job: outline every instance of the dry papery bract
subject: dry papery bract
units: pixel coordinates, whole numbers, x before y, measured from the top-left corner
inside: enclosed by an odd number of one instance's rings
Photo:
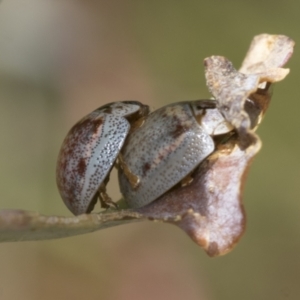
[[[268,91],[271,84],[281,80],[289,73],[289,69],[280,68],[289,60],[293,52],[294,42],[286,36],[262,34],[254,37],[244,61],[239,71],[235,69],[230,61],[221,56],[208,57],[204,61],[207,85],[212,95],[217,101],[218,107],[228,122],[232,124],[235,129],[235,134],[225,140],[218,142],[215,151],[197,167],[191,175],[193,179],[191,183],[184,186],[178,185],[158,199],[144,207],[137,209],[123,209],[109,210],[96,214],[82,215],[74,217],[45,216],[38,213],[19,210],[6,210],[0,211],[0,242],[39,240],[59,238],[82,234],[126,223],[144,220],[151,220],[165,222],[177,225],[182,229],[211,256],[216,256],[225,254],[235,246],[245,229],[245,214],[241,200],[247,172],[250,164],[261,146],[261,142],[255,131],[267,109],[272,96]]]

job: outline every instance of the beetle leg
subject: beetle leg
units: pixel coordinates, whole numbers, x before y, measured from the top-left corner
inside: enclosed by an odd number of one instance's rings
[[[213,139],[215,143],[215,145],[220,145],[225,144],[235,135],[236,135],[235,131],[231,131],[226,134],[215,136],[214,135]]]
[[[181,180],[181,186],[183,187],[188,185],[192,183],[193,179],[193,178],[191,174],[189,174]]]
[[[117,202],[116,204],[108,195],[106,191],[105,185],[103,184],[102,183],[99,189],[98,194],[98,195],[101,207],[107,209],[112,207],[116,209],[118,208]]]
[[[102,193],[102,196],[99,192],[99,196],[100,206],[101,208],[108,209],[110,207],[107,203],[103,198],[104,198],[103,195]]]
[[[101,208],[106,208],[104,209],[113,208],[117,209],[118,208],[118,204],[113,201],[107,194],[106,192],[100,192],[99,195],[99,199],[101,206]]]
[[[130,132],[131,132],[140,127],[143,126],[144,122],[145,124],[146,116],[145,116],[143,117],[142,117],[138,119],[132,124],[131,125]]]
[[[131,171],[127,165],[124,161],[121,152],[118,157],[118,166],[122,169],[124,174],[129,182],[132,188],[135,189],[137,188],[140,182],[140,178],[131,172]]]

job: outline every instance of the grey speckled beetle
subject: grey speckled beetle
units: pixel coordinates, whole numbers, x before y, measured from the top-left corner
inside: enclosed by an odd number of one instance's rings
[[[71,128],[64,141],[59,154],[56,173],[58,189],[64,202],[71,212],[76,215],[91,212],[99,196],[102,207],[106,207],[111,200],[106,194],[105,187],[109,179],[109,174],[122,147],[129,132],[131,125],[136,122],[149,113],[149,107],[135,101],[125,101],[107,104],[90,113]]]
[[[170,104],[155,111],[146,117],[145,121],[141,127],[135,129],[128,137],[120,155],[119,181],[122,194],[130,207],[134,208],[141,207],[155,200],[174,186],[180,182],[187,185],[189,180],[193,180],[188,175],[210,154],[214,151],[215,145],[212,136],[224,134],[231,132],[233,128],[223,117],[216,107],[216,101],[212,100],[198,100],[196,101],[182,102]],[[133,174],[136,180],[131,179]]]

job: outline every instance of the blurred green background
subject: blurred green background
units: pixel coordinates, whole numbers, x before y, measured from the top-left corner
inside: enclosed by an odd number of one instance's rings
[[[116,100],[137,99],[155,108],[176,101],[209,97],[204,78],[203,59],[214,54],[227,56],[238,69],[254,35],[262,33],[286,34],[298,42],[300,38],[300,1],[211,1],[179,0],[125,1],[119,0],[103,1],[3,0],[0,5],[0,144],[1,208],[20,208],[48,214],[70,215],[56,191],[55,176],[56,157],[66,132],[80,118],[101,105]],[[181,231],[174,226],[157,224],[149,222],[117,227],[87,235],[53,241],[0,244],[0,299],[115,299],[174,299],[244,299],[300,299],[300,177],[299,164],[300,142],[299,94],[300,62],[297,48],[288,66],[292,71],[285,81],[276,84],[270,109],[258,132],[263,140],[263,148],[254,161],[248,177],[244,197],[248,220],[246,233],[236,248],[224,257],[211,259]],[[114,177],[108,190],[114,199],[118,199],[117,184]]]

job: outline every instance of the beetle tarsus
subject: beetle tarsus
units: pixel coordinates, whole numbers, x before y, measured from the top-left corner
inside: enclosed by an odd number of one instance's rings
[[[190,174],[188,175],[184,178],[181,180],[181,185],[182,187],[187,186],[192,183],[193,179],[192,175]]]
[[[107,192],[100,192],[99,195],[99,199],[101,207],[102,208],[106,209],[113,208],[118,209],[118,204],[113,201],[106,193]]]
[[[120,154],[119,153],[118,165],[123,171],[123,172],[130,184],[133,189],[135,189],[139,186],[140,180],[140,178],[131,172],[131,171],[125,162],[124,163],[123,156]]]

